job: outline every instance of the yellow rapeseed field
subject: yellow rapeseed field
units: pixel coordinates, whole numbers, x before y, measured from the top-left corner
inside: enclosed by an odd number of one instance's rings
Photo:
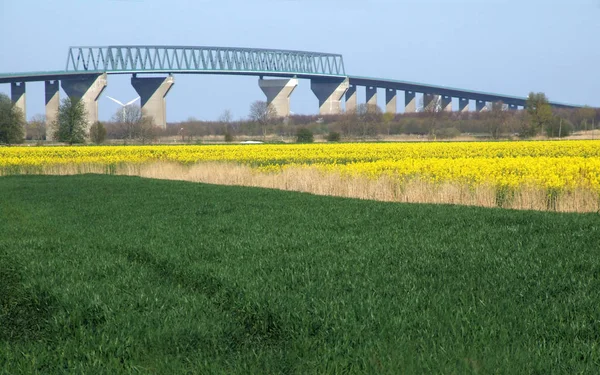
[[[600,141],[547,141],[543,142],[397,143],[312,144],[274,145],[127,146],[51,147],[0,147],[0,175],[19,173],[42,173],[48,166],[67,165],[97,165],[110,167],[125,164],[139,164],[161,162],[173,162],[187,165],[205,162],[220,162],[247,165],[258,171],[276,173],[287,168],[311,168],[326,172],[335,172],[347,176],[358,176],[376,179],[385,176],[401,183],[416,179],[433,183],[456,182],[474,187],[483,184],[516,189],[527,186],[547,189],[554,192],[571,191],[578,188],[584,188],[600,193]]]

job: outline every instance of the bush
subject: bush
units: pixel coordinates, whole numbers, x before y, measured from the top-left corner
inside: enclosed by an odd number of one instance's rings
[[[313,143],[314,141],[314,137],[312,132],[308,129],[304,128],[300,128],[297,132],[296,135],[297,139],[297,143]]]
[[[330,142],[339,142],[341,138],[341,137],[340,133],[336,132],[330,132],[327,137],[327,141]]]
[[[90,128],[90,139],[93,143],[97,144],[101,144],[105,141],[107,132],[106,129],[102,123],[98,121],[93,124]]]
[[[233,136],[230,132],[226,132],[224,136],[224,141],[228,143],[232,142],[234,141],[234,137]]]
[[[461,131],[454,127],[451,127],[447,128],[437,129],[435,133],[438,138],[446,139],[453,138],[457,137],[461,135]]]
[[[558,118],[554,118],[545,128],[546,135],[551,138],[558,137],[565,137],[570,135],[573,131],[573,127],[572,123],[567,120]]]

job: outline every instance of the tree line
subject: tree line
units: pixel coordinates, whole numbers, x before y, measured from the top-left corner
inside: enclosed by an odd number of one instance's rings
[[[133,105],[125,106],[116,112],[109,122],[102,123],[98,122],[88,127],[87,116],[82,101],[76,98],[66,98],[62,100],[57,118],[53,123],[47,124],[42,116],[34,116],[29,122],[25,122],[23,114],[6,95],[0,93],[0,144],[21,144],[25,139],[42,142],[47,139],[70,144],[89,142],[100,144],[107,140],[119,140],[125,143],[145,143],[158,141],[163,137],[177,138],[182,142],[193,142],[207,136],[220,137],[227,142],[243,136],[266,139],[269,135],[311,142],[313,135],[318,135],[332,141],[347,139],[368,139],[406,134],[436,139],[452,138],[464,134],[469,134],[496,139],[510,137],[531,138],[540,135],[551,137],[565,137],[576,131],[594,130],[600,118],[600,110],[588,107],[573,109],[557,109],[550,106],[544,93],[530,93],[524,110],[511,111],[501,102],[490,103],[483,112],[447,112],[442,109],[440,97],[435,96],[427,103],[422,103],[420,111],[416,113],[398,114],[383,113],[379,107],[361,104],[352,112],[328,116],[293,115],[285,118],[279,117],[273,106],[259,100],[250,105],[248,118],[234,121],[229,110],[224,111],[217,121],[201,121],[194,119],[168,124],[166,129],[157,128],[149,117],[144,116],[139,106]]]

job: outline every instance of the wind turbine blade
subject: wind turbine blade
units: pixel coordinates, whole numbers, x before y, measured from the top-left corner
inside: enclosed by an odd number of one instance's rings
[[[138,97],[125,104],[125,106],[128,106],[132,104],[138,100],[140,99],[139,95]]]
[[[106,97],[122,106],[123,106],[125,105],[121,102],[109,96],[106,96]]]

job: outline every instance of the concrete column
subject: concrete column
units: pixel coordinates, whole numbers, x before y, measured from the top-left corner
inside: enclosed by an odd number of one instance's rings
[[[518,106],[514,104],[509,104],[508,107],[509,110],[514,111],[518,110]]]
[[[388,89],[390,88],[386,89],[386,113],[390,113],[395,114],[397,113],[397,90],[395,89]]]
[[[452,97],[443,95],[441,99],[442,112],[443,111],[448,112],[452,112]]]
[[[278,117],[288,117],[290,114],[290,97],[295,88],[298,86],[298,79],[271,79],[267,80],[260,78],[259,81],[259,86],[267,98],[267,103],[273,105],[276,111]]]
[[[98,121],[98,104],[97,100],[106,87],[107,84],[106,73],[89,78],[77,79],[66,79],[61,81],[61,86],[67,95],[67,96],[81,99],[87,114],[88,125],[86,131],[87,133],[92,124]]]
[[[58,79],[53,81],[45,81],[45,94],[46,126],[46,141],[54,141],[53,134],[54,130],[53,126],[58,116],[60,102],[59,91],[59,83]]]
[[[356,86],[351,84],[345,94],[346,104],[346,113],[355,113],[357,109],[357,101]]]
[[[463,98],[459,98],[459,111],[462,112],[469,112],[469,99]]]
[[[349,87],[349,79],[347,78],[341,81],[333,79],[315,79],[311,80],[311,89],[317,97],[319,101],[319,111],[321,115],[325,115],[338,114],[342,112],[341,104],[341,100]]]
[[[486,103],[485,101],[477,100],[476,103],[476,110],[477,112],[481,112],[486,110]]]
[[[438,99],[434,96],[436,95],[424,93],[423,96],[423,109],[424,111],[430,107],[435,99]]]
[[[160,77],[151,77],[139,78],[134,75],[131,79],[131,83],[134,88],[140,97],[142,114],[151,118],[155,125],[164,129],[166,128],[166,96],[174,84],[174,78],[170,76],[164,78]]]
[[[415,113],[416,111],[416,93],[412,91],[405,91],[405,113]]]
[[[377,87],[373,87],[367,86],[366,89],[366,100],[367,108],[377,107]]]
[[[24,120],[27,121],[26,108],[26,86],[25,82],[11,82],[11,99],[15,106],[20,109],[23,115]]]

